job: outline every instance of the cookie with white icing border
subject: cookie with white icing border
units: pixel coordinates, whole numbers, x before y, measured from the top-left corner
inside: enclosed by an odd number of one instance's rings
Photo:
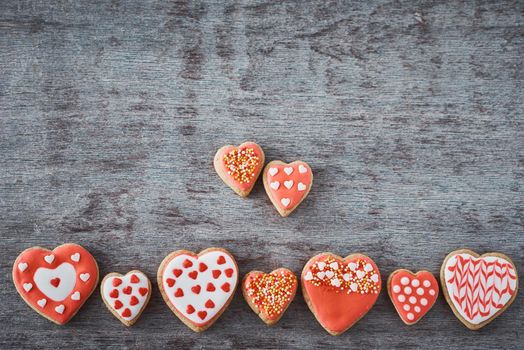
[[[78,311],[95,289],[98,282],[99,274],[98,266],[93,256],[84,248],[77,244],[67,243],[50,250],[38,246],[26,249],[15,260],[12,271],[12,275],[15,286],[22,298],[31,308],[44,317],[57,324],[62,325],[68,322]]]
[[[225,310],[233,298],[238,282],[239,272],[235,259],[227,250],[220,248],[208,248],[197,254],[186,250],[174,251],[163,260],[158,269],[157,277],[159,289],[166,303],[177,317],[192,330],[199,332],[206,330],[216,321]]]
[[[264,153],[261,147],[254,142],[248,141],[238,146],[228,145],[221,147],[216,153],[214,159],[214,168],[221,179],[234,191],[242,197],[248,196],[257,180],[263,168],[265,159]]]
[[[103,279],[101,283],[100,290],[103,302],[115,317],[128,327],[133,325],[137,321],[150,300],[151,294],[151,284],[149,278],[142,272],[138,270],[133,270],[124,275],[114,272],[107,274]]]
[[[312,257],[304,266],[301,277],[301,285],[305,301],[321,326],[332,335],[339,335],[349,329],[370,311],[380,294],[382,282],[378,268],[371,258],[359,253],[352,254],[344,258],[329,252],[325,252]]]
[[[245,299],[252,310],[268,325],[274,325],[279,321],[293,300],[295,296],[298,284],[297,278],[293,272],[285,268],[279,268],[269,273],[265,273],[260,271],[252,271],[246,274],[242,282],[242,292]]]
[[[416,274],[406,269],[398,269],[389,276],[387,283],[388,294],[397,312],[404,323],[408,325],[416,324],[433,306],[438,297],[439,289],[437,280],[431,272],[424,270],[418,271]]]
[[[461,249],[449,253],[443,262],[440,273],[441,284],[444,296],[456,317],[468,328],[472,330],[477,330],[488,324],[505,311],[516,298],[518,290],[518,276],[516,268],[511,259],[504,254],[493,252],[481,255],[468,249]]]
[[[308,195],[311,189],[313,182],[313,175],[310,167],[306,162],[298,160],[288,164],[279,160],[275,160],[268,163],[265,168],[263,174],[263,179],[264,187],[269,198],[281,216],[286,217],[294,211],[298,206]]]

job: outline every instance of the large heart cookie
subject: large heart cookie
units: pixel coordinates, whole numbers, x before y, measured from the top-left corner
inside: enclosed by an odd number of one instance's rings
[[[245,299],[253,311],[268,325],[272,325],[278,322],[294,298],[297,290],[297,279],[293,272],[284,268],[280,268],[267,274],[260,271],[251,271],[244,277],[242,285],[242,291]]]
[[[403,322],[409,325],[417,323],[433,306],[438,296],[439,290],[438,283],[433,274],[428,271],[420,271],[415,274],[408,270],[400,269],[393,272],[388,279],[388,294]]]
[[[198,332],[203,331],[212,325],[219,317],[227,307],[232,299],[238,282],[238,267],[233,257],[228,251],[218,248],[209,248],[197,254],[184,250],[175,251],[167,256],[160,265],[157,276],[159,288],[165,301],[174,313],[189,327]]]
[[[25,250],[16,259],[12,269],[13,280],[17,290],[28,305],[44,317],[60,325],[67,323],[77,312],[94,290],[98,282],[99,275],[97,263],[91,254],[84,248],[76,244],[69,243],[57,247],[52,251],[39,247],[33,247]]]
[[[295,210],[298,205],[307,197],[312,186],[313,180],[313,175],[311,169],[308,164],[302,161],[297,161],[287,164],[281,161],[277,160],[268,163],[264,170],[263,181],[265,189],[271,201],[281,216],[285,217]]]
[[[304,297],[309,307],[321,325],[332,335],[339,335],[351,327],[371,309],[378,297],[381,290],[381,282],[380,273],[374,262],[367,256],[360,254],[353,254],[343,258],[331,253],[322,253],[310,259],[306,264],[302,272],[301,280]]]
[[[473,251],[462,249],[449,253],[442,264],[440,276],[445,298],[459,320],[470,329],[477,330],[489,323],[507,309],[516,297],[518,289],[518,276],[515,266],[509,257],[499,253],[488,253],[481,256]]]
[[[151,284],[147,276],[139,270],[133,270],[124,275],[117,273],[111,273],[105,276],[102,281],[100,291],[101,291],[102,299],[108,308],[121,322],[127,326],[131,326],[136,322],[148,303],[151,295]]]
[[[214,166],[216,171],[222,180],[240,196],[245,197],[249,195],[263,167],[265,159],[263,150],[259,145],[253,142],[246,142],[238,146],[227,145],[220,148],[215,155],[214,160]]]

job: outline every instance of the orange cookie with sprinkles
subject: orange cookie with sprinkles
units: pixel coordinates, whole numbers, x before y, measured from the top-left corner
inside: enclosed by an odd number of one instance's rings
[[[263,168],[265,159],[264,153],[261,147],[257,144],[253,142],[245,142],[238,146],[227,145],[220,148],[216,153],[214,159],[214,166],[217,173],[224,182],[239,195],[242,197],[248,196],[251,191]]]
[[[350,328],[370,311],[377,299],[381,290],[381,278],[378,268],[371,258],[361,254],[353,254],[344,258],[328,252],[314,256],[306,263],[301,276],[301,282],[304,299],[320,324],[332,335],[339,335]]]
[[[294,298],[296,293],[298,283],[296,277],[293,272],[285,268],[279,268],[269,273],[265,273],[260,271],[252,271],[246,274],[242,283],[242,290],[245,300],[254,312],[268,325],[273,325],[277,323],[283,315]]]

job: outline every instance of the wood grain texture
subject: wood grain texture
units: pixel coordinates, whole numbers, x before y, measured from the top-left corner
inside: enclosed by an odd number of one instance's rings
[[[162,259],[175,249],[199,250],[212,246],[224,247],[235,255],[241,272],[288,267],[298,275],[306,261],[318,252],[331,251],[344,256],[354,252],[366,253],[377,263],[384,279],[397,268],[427,269],[436,274],[447,252],[466,247],[481,252],[501,251],[511,257],[522,274],[524,243],[524,70],[524,4],[520,1],[373,1],[355,2],[251,1],[223,2],[133,0],[53,1],[4,0],[0,2],[0,194],[1,281],[0,348],[291,348],[452,348],[459,345],[472,349],[521,348],[524,311],[522,292],[505,314],[478,332],[469,331],[455,317],[442,297],[418,325],[404,326],[384,291],[369,314],[341,337],[331,337],[317,323],[299,294],[277,326],[265,327],[242,298],[240,291],[222,317],[207,331],[198,335],[183,325],[163,302],[155,282],[150,304],[136,324],[128,330],[106,310],[96,292],[67,326],[59,327],[33,313],[19,297],[10,279],[11,264],[23,249],[36,245],[51,248],[65,242],[76,242],[90,250],[99,263],[101,276],[113,270],[122,273],[137,268],[153,278]],[[268,200],[260,180],[247,200],[236,195],[213,173],[213,154],[223,144],[237,144],[249,139],[262,145],[268,161],[304,159],[314,170],[315,184],[309,196],[289,218],[281,218]]]

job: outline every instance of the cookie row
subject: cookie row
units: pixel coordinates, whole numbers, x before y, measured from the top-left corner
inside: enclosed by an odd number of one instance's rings
[[[310,167],[306,162],[298,160],[288,164],[278,160],[273,160],[266,165],[263,172],[263,181],[266,192],[271,201],[281,216],[285,217],[292,213],[308,195],[313,183],[313,175]],[[214,167],[221,179],[239,195],[243,197],[248,196],[257,180],[264,166],[265,158],[262,148],[254,142],[245,142],[238,146],[226,145],[218,150],[214,158]]]
[[[13,279],[17,290],[28,305],[44,317],[58,324],[65,324],[73,317],[98,285],[99,275],[98,266],[93,256],[84,248],[76,244],[69,243],[60,246],[51,251],[40,247],[27,248],[17,258],[13,266]],[[168,255],[160,264],[157,275],[158,287],[167,305],[182,322],[195,331],[204,331],[216,321],[232,300],[239,280],[239,270],[234,258],[226,249],[210,248],[196,254],[186,250],[178,250]],[[343,258],[331,253],[321,253],[310,259],[304,267],[301,276],[301,287],[305,301],[320,324],[332,335],[341,334],[355,324],[372,308],[382,289],[382,281],[378,267],[371,258],[361,254],[353,254]],[[481,255],[465,249],[452,252],[446,257],[442,265],[440,276],[444,296],[456,316],[470,329],[479,329],[501,314],[517,298],[518,278],[516,268],[511,259],[499,252]],[[245,275],[241,285],[245,300],[266,324],[271,325],[278,322],[294,298],[298,287],[297,277],[288,269],[280,268],[269,273],[254,270]],[[388,294],[402,320],[409,325],[416,323],[431,309],[439,294],[439,283],[429,271],[412,272],[401,268],[390,275],[387,282]],[[114,272],[105,276],[100,285],[101,296],[108,309],[128,327],[136,322],[150,299],[152,286],[147,276],[138,269],[123,275]]]

